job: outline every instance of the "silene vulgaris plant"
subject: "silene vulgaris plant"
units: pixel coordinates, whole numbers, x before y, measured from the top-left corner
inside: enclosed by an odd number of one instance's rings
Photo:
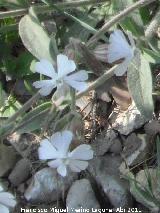
[[[35,1],[18,1],[3,0],[0,6],[4,11],[0,12],[0,22],[2,29],[0,27],[0,47],[5,44],[0,57],[2,57],[0,67],[3,73],[2,77],[6,79],[16,79],[16,82],[23,79],[25,87],[31,97],[21,103],[14,95],[14,89],[11,89],[10,95],[3,89],[3,85],[0,81],[0,116],[4,119],[0,126],[0,135],[2,143],[7,138],[15,133],[21,135],[25,133],[34,136],[38,142],[36,154],[38,164],[52,171],[54,170],[60,180],[64,181],[70,173],[80,173],[87,169],[90,162],[96,155],[92,146],[92,142],[100,132],[96,131],[93,139],[91,136],[91,144],[87,143],[84,136],[84,128],[80,131],[84,120],[81,115],[88,105],[79,110],[79,105],[83,105],[86,101],[96,99],[97,89],[108,84],[105,91],[117,107],[121,108],[117,99],[121,99],[121,94],[116,98],[112,93],[114,89],[118,85],[120,81],[124,83],[125,91],[127,91],[130,97],[130,105],[134,105],[146,122],[152,119],[154,114],[153,91],[151,68],[150,63],[160,58],[157,54],[155,44],[151,39],[146,40],[145,36],[151,31],[144,32],[147,25],[143,27],[143,32],[139,35],[140,24],[148,21],[139,19],[136,25],[135,21],[143,15],[138,9],[154,1],[155,0],[146,0],[131,1],[131,5],[124,1],[96,0],[56,1],[45,0]],[[0,186],[0,213],[7,213],[16,206],[15,198],[11,193],[7,192]],[[22,43],[24,47],[16,51],[16,44],[14,51],[6,48],[11,48],[11,44],[18,41]],[[18,148],[16,143],[11,143],[17,152],[24,158],[24,153]],[[16,37],[11,33],[13,29],[16,33]],[[152,16],[154,12],[149,12],[148,17]],[[118,4],[122,11],[117,11]],[[73,121],[76,117],[78,124]],[[120,87],[115,91],[122,91]],[[152,38],[151,33],[148,38]],[[126,22],[126,17],[129,17]],[[9,85],[8,81],[4,80]],[[21,71],[19,74],[17,70]]]

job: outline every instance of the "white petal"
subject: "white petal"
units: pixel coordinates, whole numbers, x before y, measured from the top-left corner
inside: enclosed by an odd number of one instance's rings
[[[61,176],[65,177],[67,174],[67,169],[65,164],[61,164],[57,169],[57,171]]]
[[[36,88],[49,87],[56,87],[55,84],[56,83],[52,80],[39,80],[41,81],[37,81],[33,83],[33,86]]]
[[[93,150],[92,150],[90,145],[82,144],[84,145],[81,145],[76,148],[70,153],[69,154],[69,158],[73,159],[82,160],[89,160],[93,158]]]
[[[52,135],[51,138],[51,142],[54,147],[58,150],[59,154],[59,156],[57,157],[62,158],[68,157],[67,156],[69,148],[70,145],[72,140],[73,136],[72,132],[65,130],[61,132],[58,132]]]
[[[44,88],[44,87],[40,89],[39,92],[42,96],[47,96],[52,92],[53,88],[52,87],[48,87]]]
[[[5,206],[1,204],[0,205],[0,213],[9,213],[9,209]]]
[[[82,71],[79,71],[75,73],[68,76],[67,75],[68,81],[70,79],[71,80],[78,81],[82,82],[80,81],[86,81],[88,78],[88,73],[84,70],[80,70]]]
[[[56,159],[58,157],[58,153],[56,149],[48,139],[45,139],[41,141],[40,146],[38,150],[39,159],[43,160]]]
[[[128,44],[128,42],[121,31],[119,30],[115,30],[111,35],[109,41],[110,44],[108,46],[108,52],[107,56],[109,64],[110,63],[112,63],[118,60],[123,58],[130,57],[132,58],[133,56],[133,51],[132,47]]]
[[[62,160],[61,159],[58,159],[48,162],[48,166],[53,167],[51,168],[56,168],[60,166],[62,164]]]
[[[72,87],[78,91],[81,92],[85,91],[88,87],[87,83],[86,82],[82,82],[71,80],[70,81],[70,77],[69,79],[68,76],[64,78],[64,81]]]
[[[74,160],[70,160],[69,163],[69,167],[70,167],[72,171],[76,172],[80,172],[81,170],[85,170],[88,166],[88,162],[86,161]]]
[[[52,81],[54,80],[40,80],[42,81],[37,81],[33,83],[33,86],[36,88],[41,88],[39,91],[39,92],[42,96],[46,96],[49,95],[56,86],[56,84]]]
[[[76,66],[73,60],[69,60],[68,57],[62,54],[60,54],[57,56],[57,60],[58,76],[60,77],[65,76],[70,73],[74,71],[75,71],[76,67]]]
[[[0,195],[0,203],[6,206],[10,207],[14,207],[16,204],[16,200],[15,202],[14,197],[11,193],[5,192],[1,192]]]
[[[127,60],[123,60],[125,61],[120,64],[118,64],[118,65],[114,72],[116,76],[120,76],[124,75],[128,68],[128,66],[130,62],[130,60],[129,59],[125,59]]]
[[[36,72],[40,73],[41,74],[45,75],[52,78],[55,78],[57,75],[53,66],[50,62],[44,59],[40,60],[42,61],[36,63],[35,68]]]

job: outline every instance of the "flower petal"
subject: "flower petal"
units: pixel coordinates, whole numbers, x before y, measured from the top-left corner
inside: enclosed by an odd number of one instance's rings
[[[81,170],[85,170],[88,166],[88,162],[86,161],[74,160],[70,160],[69,162],[69,166],[72,171],[76,172],[80,172]]]
[[[56,168],[60,166],[62,164],[62,160],[61,159],[58,159],[48,162],[48,166],[53,167],[51,168]]]
[[[131,46],[130,46],[123,33],[119,30],[115,30],[111,35],[109,40],[110,44],[108,46],[108,52],[107,56],[109,64],[110,63],[112,63],[118,60],[123,58],[130,57],[132,58],[133,56],[133,50]]]
[[[82,81],[86,81],[88,78],[88,73],[84,70],[80,70],[82,71],[79,71],[68,76],[67,77],[68,80],[72,80],[82,82]]]
[[[74,71],[75,71],[76,67],[75,62],[73,60],[69,60],[68,57],[62,54],[60,54],[57,56],[57,60],[58,76],[60,77],[65,76],[70,73]]]
[[[0,213],[9,213],[9,209],[5,206],[1,204],[0,205]]]
[[[56,159],[58,157],[58,153],[56,149],[48,139],[45,139],[41,141],[40,146],[38,150],[39,159],[44,160]]]
[[[6,206],[10,207],[14,207],[16,204],[16,202],[13,195],[11,193],[5,192],[1,192],[0,195],[0,203]]]
[[[65,164],[61,164],[57,169],[57,171],[61,176],[65,177],[67,174],[67,169]]]
[[[41,88],[39,91],[39,92],[42,96],[46,96],[49,95],[56,86],[56,84],[52,81],[54,80],[40,80],[42,81],[37,81],[33,83],[33,86],[36,88]]]
[[[92,150],[90,145],[84,144],[82,145],[81,145],[76,148],[70,153],[69,154],[69,158],[73,159],[82,160],[89,160],[93,158],[93,150]]]
[[[36,63],[35,68],[36,72],[37,72],[44,75],[49,77],[51,78],[55,78],[57,75],[57,73],[56,73],[54,68],[52,64],[48,61],[44,59],[40,60],[42,61]]]
[[[116,76],[120,76],[124,75],[128,68],[130,61],[130,59],[127,59],[125,60],[117,66],[114,72]]]
[[[85,91],[88,87],[87,83],[86,82],[82,82],[71,80],[70,81],[70,77],[69,79],[68,76],[64,78],[64,81],[68,84],[75,89],[80,92]]]
[[[57,149],[58,153],[59,153],[58,158],[63,158],[67,157],[68,152],[69,148],[70,145],[72,140],[73,136],[72,132],[65,130],[61,132],[58,132],[52,135],[51,138],[51,142],[53,146]]]
[[[52,80],[39,80],[41,81],[37,81],[33,83],[33,86],[36,88],[48,87],[52,87],[50,86],[55,87],[56,87],[55,82]]]

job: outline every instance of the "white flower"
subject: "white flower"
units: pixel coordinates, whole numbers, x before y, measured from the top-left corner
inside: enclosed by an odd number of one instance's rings
[[[39,62],[37,62],[35,68],[36,72],[37,72],[50,78],[52,79],[46,80],[42,80],[34,82],[33,84],[36,88],[41,89],[39,91],[42,96],[46,96],[50,94],[54,88],[61,89],[62,89],[62,85],[66,84],[81,92],[82,91],[86,90],[87,86],[86,80],[88,79],[88,75],[86,71],[84,70],[79,71],[75,73],[71,73],[76,70],[76,66],[73,60],[69,60],[67,56],[60,54],[57,57],[57,71],[56,73],[55,69],[52,64],[48,61],[44,59],[43,59]]]
[[[93,152],[90,145],[88,145],[84,144],[79,146],[72,151],[70,153],[69,149],[73,136],[72,132],[68,131],[69,130],[65,130],[62,132],[58,132],[52,135],[50,139],[51,140],[46,139],[42,140],[38,151],[39,157],[39,159],[44,160],[52,160],[48,162],[48,166],[52,167],[53,168],[57,168],[57,172],[62,176],[66,176],[67,174],[67,167],[69,167],[72,171],[77,172],[81,172],[79,171],[84,170],[87,168],[88,164],[87,160],[89,160],[93,158]]]
[[[118,67],[117,67],[115,71],[115,75],[120,76],[122,76],[127,70],[129,64],[134,56],[134,54],[135,44],[131,33],[128,33],[128,37],[131,44],[130,46],[122,31],[118,30],[115,30],[110,36],[109,41],[108,52],[107,56],[109,64],[115,62],[120,59],[124,59],[122,63],[120,63]]]
[[[16,203],[14,196],[10,193],[6,192],[4,192],[2,186],[0,186],[0,213],[9,213],[9,209],[11,206],[11,208],[15,207]]]

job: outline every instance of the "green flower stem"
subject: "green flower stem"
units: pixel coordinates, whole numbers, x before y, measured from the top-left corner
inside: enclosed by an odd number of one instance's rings
[[[103,34],[107,32],[113,25],[119,22],[127,16],[132,12],[135,10],[140,8],[157,0],[138,0],[140,1],[136,2],[132,5],[121,12],[113,17],[113,18],[103,25],[97,33],[91,37],[91,39],[87,42],[87,46],[89,46],[93,44],[102,36],[103,36]]]
[[[100,77],[88,86],[87,90],[86,90],[83,92],[79,93],[76,95],[76,99],[78,99],[85,95],[90,91],[96,88],[104,83],[105,83],[105,81],[112,77],[114,74],[114,72],[118,65],[115,65],[115,66],[108,70]]]
[[[155,34],[160,24],[160,11],[158,11],[151,22],[147,28],[145,32],[145,35],[146,39],[151,40],[152,38]]]
[[[71,100],[71,111],[75,111],[76,106],[76,102],[75,104],[76,100],[75,95],[75,90],[72,88],[70,88]]]
[[[31,107],[31,105],[37,101],[41,96],[39,93],[38,91],[34,96],[25,103],[22,108],[21,108],[13,115],[5,122],[8,123],[8,124],[12,122],[16,121],[17,118]]]
[[[107,1],[105,0],[98,0],[100,1],[94,0],[74,0],[76,1],[67,2],[55,3],[56,6],[62,9],[72,8],[76,7],[89,5],[92,4],[99,4],[104,3]],[[22,16],[28,13],[29,8],[21,8],[23,9],[19,9],[5,12],[0,12],[0,19],[8,18],[13,17]],[[33,6],[33,7],[38,15],[39,14],[51,12],[53,11],[53,8],[51,6],[43,5],[42,5]]]

